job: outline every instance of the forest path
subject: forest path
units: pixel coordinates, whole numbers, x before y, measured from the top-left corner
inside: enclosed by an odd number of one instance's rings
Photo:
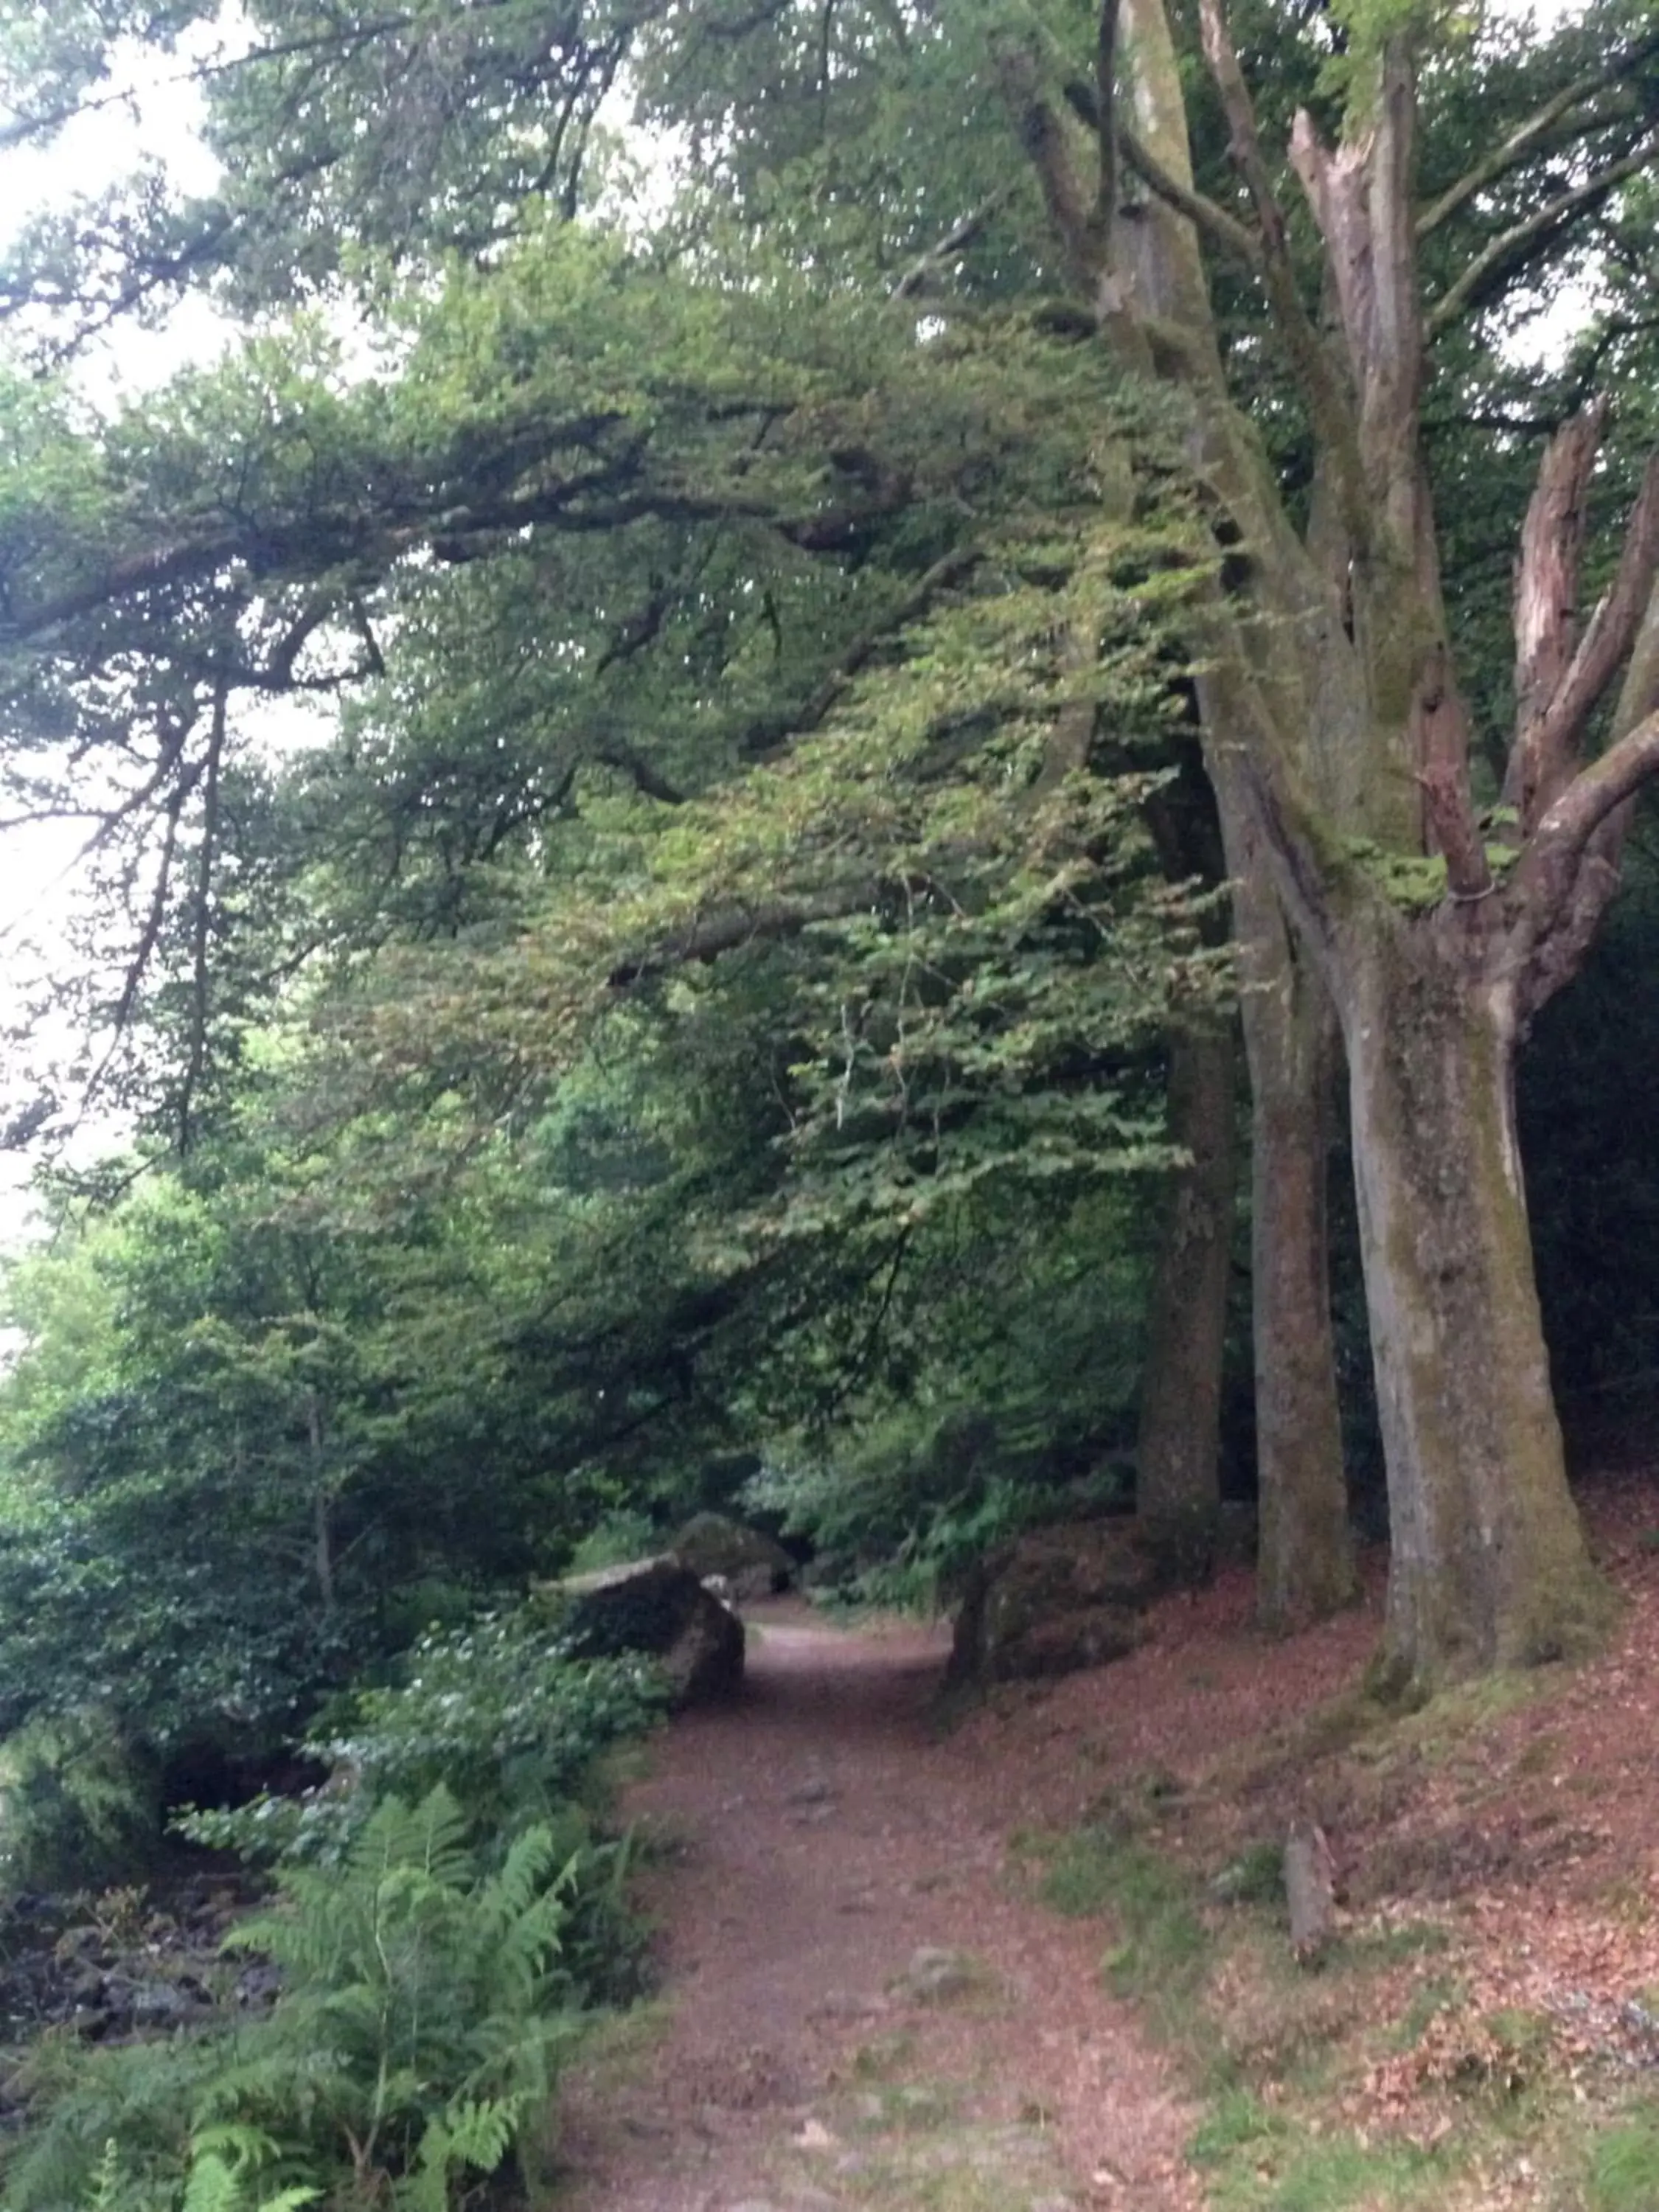
[[[1055,1917],[1024,1893],[1009,1852],[1023,1820],[1042,1817],[1023,1797],[1014,1729],[1006,1760],[929,1729],[927,1715],[948,1645],[941,1633],[905,1626],[838,1630],[797,1602],[752,1607],[748,1685],[730,1706],[683,1716],[653,1747],[650,1778],[629,1792],[624,1813],[670,1847],[648,1899],[659,1921],[667,2022],[575,2070],[566,2091],[561,2144],[568,2212],[1176,2212],[1197,2202],[1180,2152],[1191,2122],[1165,2066],[1100,1982],[1101,1929]]]

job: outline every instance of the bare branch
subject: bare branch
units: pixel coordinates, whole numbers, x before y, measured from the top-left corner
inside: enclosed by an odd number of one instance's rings
[[[1659,772],[1659,709],[1650,712],[1598,760],[1583,769],[1544,816],[1531,842],[1532,873],[1540,878],[1571,879],[1590,841],[1603,822]]]
[[[1613,716],[1613,743],[1601,760],[1583,772],[1552,805],[1522,851],[1514,877],[1520,906],[1512,945],[1513,970],[1522,1009],[1528,1016],[1577,973],[1600,921],[1619,888],[1622,852],[1643,776],[1642,748],[1626,750],[1659,719],[1659,587],[1654,588],[1637,630]],[[1610,779],[1597,789],[1596,778]]]
[[[1522,770],[1512,793],[1506,778],[1505,798],[1520,811],[1524,829],[1547,813],[1571,773],[1577,746],[1589,716],[1628,655],[1650,603],[1659,564],[1659,454],[1650,459],[1629,520],[1613,583],[1598,605],[1569,663],[1534,723],[1518,732],[1516,752]]]
[[[1253,102],[1218,0],[1199,0],[1203,48],[1229,124],[1231,155],[1250,195],[1259,232],[1262,275],[1273,317],[1314,417],[1316,429],[1330,448],[1341,491],[1345,521],[1356,550],[1369,541],[1369,511],[1351,398],[1302,298],[1288,246],[1284,218],[1261,148]]]
[[[1529,827],[1556,793],[1538,799],[1541,788],[1554,781],[1546,757],[1545,720],[1572,661],[1576,644],[1580,572],[1586,524],[1585,502],[1590,475],[1602,438],[1608,404],[1600,398],[1560,427],[1546,450],[1524,522],[1515,578],[1513,623],[1516,644],[1516,734],[1504,783],[1504,802],[1516,812],[1517,829]]]
[[[1468,796],[1467,773],[1458,774],[1458,765],[1443,757],[1432,760],[1416,779],[1423,796],[1425,823],[1430,849],[1445,859],[1447,888],[1453,899],[1466,902],[1486,897],[1493,887],[1493,878]]]
[[[1221,100],[1230,131],[1229,153],[1251,197],[1267,261],[1288,264],[1284,220],[1262,152],[1253,102],[1218,0],[1200,0],[1200,25],[1205,55]]]
[[[1620,184],[1647,167],[1659,153],[1659,138],[1650,137],[1635,150],[1548,204],[1490,242],[1427,313],[1425,332],[1430,340],[1440,335],[1472,308],[1479,306],[1494,286],[1522,267],[1569,222],[1608,197]]]

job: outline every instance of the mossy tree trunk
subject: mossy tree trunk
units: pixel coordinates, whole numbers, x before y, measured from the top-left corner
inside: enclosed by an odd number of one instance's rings
[[[1259,1486],[1257,1608],[1261,1625],[1274,1632],[1290,1631],[1331,1613],[1352,1598],[1356,1583],[1338,1397],[1329,1282],[1327,1205],[1330,1095],[1338,1057],[1334,1016],[1322,978],[1296,948],[1275,909],[1266,943],[1241,942],[1246,966],[1246,1037],[1252,1084],[1252,1262],[1255,1413]]]
[[[1562,1447],[1541,1334],[1514,1113],[1514,1012],[1502,991],[1477,990],[1443,940],[1389,913],[1379,916],[1351,966],[1352,994],[1346,1001],[1357,1195],[1393,1537],[1385,1655],[1391,1674],[1431,1681],[1459,1673],[1553,1658],[1580,1649],[1604,1612],[1563,1471]]]
[[[1420,404],[1426,348],[1630,173],[1636,159],[1601,131],[1596,98],[1631,65],[1617,53],[1553,97],[1426,207],[1414,198],[1414,25],[1359,23],[1341,137],[1330,145],[1305,113],[1270,155],[1221,0],[1198,0],[1203,64],[1225,118],[1241,191],[1227,206],[1195,191],[1186,135],[1185,82],[1162,0],[1103,0],[1091,94],[1038,41],[1002,40],[998,66],[1072,275],[1124,361],[1180,391],[1190,412],[1192,454],[1227,565],[1190,599],[1212,775],[1242,794],[1231,818],[1254,826],[1247,875],[1263,902],[1275,895],[1340,1014],[1347,1054],[1363,1254],[1396,1543],[1388,1630],[1390,1668],[1420,1684],[1572,1647],[1600,1607],[1568,1490],[1542,1342],[1513,1124],[1512,1051],[1526,1020],[1579,966],[1615,884],[1629,803],[1659,766],[1659,464],[1650,467],[1608,592],[1585,619],[1577,603],[1586,496],[1606,410],[1594,404],[1551,441],[1522,535],[1515,603],[1516,716],[1501,821],[1482,825],[1470,799],[1469,734],[1444,610]],[[1310,423],[1316,494],[1310,528],[1294,524],[1247,416],[1231,395],[1200,262],[1200,238],[1255,283]],[[1467,265],[1431,297],[1419,258],[1424,240],[1455,228],[1496,183],[1537,165],[1539,189],[1555,191],[1551,149],[1565,135],[1589,176],[1493,258],[1476,223]],[[1309,301],[1279,191],[1287,155],[1325,255],[1316,302]],[[1623,666],[1612,744],[1589,763],[1584,736]],[[1127,221],[1122,180],[1133,171],[1139,193]]]

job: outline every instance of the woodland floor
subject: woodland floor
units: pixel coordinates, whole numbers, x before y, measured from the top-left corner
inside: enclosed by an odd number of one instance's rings
[[[624,1809],[657,1847],[647,1891],[659,1923],[664,1999],[574,2073],[560,2134],[567,2212],[1077,2212],[1100,2207],[1318,2212],[1372,2205],[1659,2211],[1659,1478],[1644,1469],[1599,1480],[1586,1498],[1598,1554],[1627,1602],[1602,1657],[1451,1695],[1409,1717],[1380,1713],[1359,1691],[1378,1628],[1382,1560],[1370,1561],[1365,1602],[1333,1623],[1279,1644],[1254,1632],[1246,1575],[1164,1607],[1143,1649],[1112,1668],[1003,1692],[948,1731],[932,1717],[946,1639],[914,1626],[835,1627],[787,1600],[754,1609],[750,1685],[731,1707],[683,1717],[659,1741]],[[1336,1851],[1344,1908],[1338,1939],[1314,1972],[1293,1962],[1270,1877],[1288,1823],[1317,1818]]]

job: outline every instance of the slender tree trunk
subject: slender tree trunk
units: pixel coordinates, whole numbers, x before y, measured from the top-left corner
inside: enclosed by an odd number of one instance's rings
[[[316,1390],[306,1393],[306,1413],[308,1449],[313,1480],[313,1563],[324,1613],[331,1618],[335,1611],[336,1599],[331,1500],[325,1480],[324,1431],[320,1402]]]
[[[1569,1492],[1541,1331],[1514,1114],[1512,1008],[1503,992],[1471,976],[1421,923],[1371,928],[1351,960],[1345,1006],[1360,1233],[1389,1493],[1392,1543],[1385,1662],[1400,1683],[1557,1657],[1584,1647],[1607,1612]]]
[[[1215,744],[1209,754],[1226,849],[1240,975],[1243,1027],[1251,1086],[1252,1315],[1258,1481],[1257,1612],[1263,1626],[1282,1632],[1328,1615],[1352,1599],[1355,1581],[1329,1294],[1327,1201],[1330,1095],[1340,1053],[1335,1015],[1322,976],[1294,938],[1273,887],[1271,862],[1231,752]],[[1200,684],[1211,724],[1224,723],[1225,705]]]
[[[1333,1020],[1323,985],[1297,950],[1279,902],[1243,764],[1250,719],[1236,690],[1200,673],[1197,680],[1205,760],[1218,814],[1239,955],[1243,1025],[1251,1084],[1253,1336],[1260,1498],[1259,1602],[1263,1620],[1277,1628],[1324,1615],[1347,1600],[1354,1585],[1328,1285],[1325,1127]],[[1177,327],[1189,347],[1178,376],[1220,386],[1204,269],[1190,228],[1154,202],[1116,229],[1115,284],[1100,292],[1103,334],[1121,359],[1146,375],[1170,374],[1158,349]],[[1128,85],[1137,131],[1163,167],[1189,187],[1192,176],[1179,72],[1162,0],[1121,0],[1120,34],[1136,58]],[[1193,423],[1194,460],[1201,476],[1210,474],[1211,436],[1199,416]],[[1050,209],[1063,232],[1066,210],[1051,191]],[[1137,318],[1136,307],[1157,319],[1157,337]]]
[[[1337,1610],[1354,1595],[1355,1573],[1335,1371],[1328,1261],[1328,1098],[1336,1059],[1331,1010],[1322,985],[1304,969],[1291,981],[1291,1003],[1247,1018],[1247,1042],[1253,1032],[1252,1222],[1255,1372],[1259,1488],[1258,1614],[1263,1626],[1277,1632],[1291,1630]]]
[[[1150,1305],[1138,1442],[1138,1510],[1143,1520],[1176,1536],[1182,1548],[1206,1549],[1218,1507],[1222,1373],[1236,1201],[1237,1049],[1231,1022],[1176,1029],[1170,1041],[1167,1133],[1188,1158],[1171,1172],[1165,1223]]]

